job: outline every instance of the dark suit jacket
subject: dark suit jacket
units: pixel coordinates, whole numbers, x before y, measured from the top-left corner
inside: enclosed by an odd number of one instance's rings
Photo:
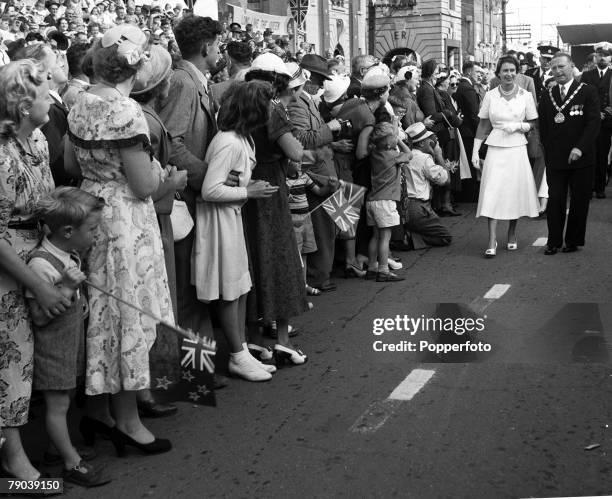
[[[353,76],[350,77],[350,82],[349,86],[347,90],[347,94],[348,98],[359,97],[361,96],[361,81],[356,78]]]
[[[610,105],[610,95],[609,95],[612,78],[612,68],[608,68],[602,80],[599,74],[599,68],[595,68],[582,74],[581,82],[595,86],[597,88],[600,102],[600,110],[603,111],[606,107]]]
[[[51,96],[53,101],[49,109],[49,120],[41,129],[47,140],[49,151],[49,164],[56,187],[57,186],[73,184],[73,180],[66,172],[64,168],[64,138],[68,128],[67,117],[68,111],[62,102],[58,101],[54,96]]]
[[[311,171],[318,174],[330,176],[336,174],[333,159],[333,152],[330,145],[333,140],[333,134],[321,116],[320,113],[311,96],[302,92],[297,100],[289,104],[288,110],[289,118],[294,126],[293,133],[305,149],[316,150],[319,162]]]
[[[542,93],[545,89],[544,85],[545,83],[544,77],[544,73],[540,67],[536,67],[526,71],[524,74],[532,78],[534,82],[537,102],[538,104],[541,98]]]
[[[558,113],[551,101],[548,91],[542,94],[538,108],[541,141],[544,147],[545,160],[548,168],[563,170],[585,168],[595,165],[595,143],[600,127],[600,109],[599,100],[596,88],[590,85],[583,85],[571,102],[563,110],[565,121],[559,124],[554,122],[554,116]],[[572,148],[578,148],[582,153],[582,157],[568,165],[568,159]],[[561,102],[559,86],[555,86],[551,92],[559,108]],[[568,91],[566,98],[570,97],[579,84],[575,79]],[[582,115],[570,115],[573,106],[582,106]]]
[[[463,138],[474,138],[478,127],[479,121],[478,113],[480,106],[480,99],[478,94],[471,83],[464,78],[461,78],[458,83],[457,89],[454,95],[455,100],[463,116],[463,122],[459,129]]]
[[[195,210],[195,200],[200,191],[206,171],[206,165],[204,159],[208,146],[217,130],[214,112],[208,92],[191,66],[183,61],[178,61],[171,78],[169,97],[163,104],[159,114],[172,139],[169,163],[180,169],[188,171],[188,184],[183,194],[184,199],[191,210]]]
[[[439,93],[430,83],[423,80],[417,91],[417,103],[425,116],[430,116],[435,123],[432,131],[437,132],[447,125],[443,117],[449,118],[450,112],[446,110],[446,108],[442,98]]]

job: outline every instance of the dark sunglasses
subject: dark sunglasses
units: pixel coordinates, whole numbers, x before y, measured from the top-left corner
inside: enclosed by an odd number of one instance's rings
[[[449,86],[455,88],[453,87],[457,87],[458,84],[456,83],[450,83]]]

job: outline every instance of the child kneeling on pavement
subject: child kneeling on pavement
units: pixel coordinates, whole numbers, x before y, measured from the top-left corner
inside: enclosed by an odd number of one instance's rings
[[[441,186],[447,184],[450,178],[448,170],[443,166],[445,163],[440,149],[437,145],[437,139],[434,133],[427,130],[423,124],[419,122],[409,126],[406,131],[411,142],[413,157],[404,167],[406,182],[405,221],[404,228],[414,250],[432,246],[446,246],[451,244],[452,238],[450,231],[441,221],[431,206],[432,190],[433,185]]]
[[[67,414],[71,399],[71,391],[76,388],[78,377],[84,375],[84,323],[87,312],[87,302],[79,288],[86,277],[80,269],[80,255],[87,251],[93,243],[94,231],[99,223],[104,200],[75,187],[59,187],[38,203],[38,214],[50,231],[30,255],[28,266],[44,280],[56,286],[61,293],[71,300],[71,306],[62,313],[51,317],[46,314],[31,293],[26,293],[34,327],[34,354],[33,389],[42,391],[46,406],[46,427],[50,440],[64,465],[62,476],[65,481],[86,487],[100,486],[111,481],[106,475],[82,460],[88,456],[80,455],[72,445],[67,424]],[[45,460],[51,461],[54,454],[46,451]]]
[[[369,263],[365,279],[374,279],[378,282],[397,282],[405,279],[389,271],[388,261],[389,253],[389,243],[393,227],[400,224],[400,218],[397,209],[397,204],[401,196],[401,182],[400,169],[402,164],[410,161],[411,153],[407,146],[398,140],[396,127],[387,122],[381,122],[375,126],[370,138],[370,143],[373,148],[370,154],[371,174],[371,182],[372,186],[366,200],[367,225],[373,226],[373,234],[369,244]]]

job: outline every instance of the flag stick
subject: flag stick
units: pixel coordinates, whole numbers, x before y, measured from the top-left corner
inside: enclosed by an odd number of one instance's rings
[[[83,281],[88,285],[102,293],[105,294],[129,307],[133,308],[142,314],[149,317],[155,321],[172,330],[181,336],[194,341],[201,343],[201,338],[192,331],[186,330],[167,321],[138,306],[133,304],[97,285],[88,280]]]

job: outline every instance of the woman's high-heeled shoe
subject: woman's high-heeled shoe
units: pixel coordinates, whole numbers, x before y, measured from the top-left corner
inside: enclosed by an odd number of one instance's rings
[[[137,448],[142,452],[150,455],[164,453],[170,451],[172,448],[171,442],[166,439],[160,439],[156,438],[153,442],[146,444],[142,444],[136,441],[132,438],[115,427],[111,430],[110,438],[119,458],[125,455],[125,446],[131,446]]]
[[[95,441],[95,435],[97,434],[109,437],[114,428],[107,425],[100,421],[83,415],[79,425],[79,430],[84,440],[85,445],[90,447],[94,445]]]
[[[488,248],[485,252],[484,254],[485,258],[492,258],[496,256],[497,245],[497,241],[496,240],[494,248]]]
[[[273,359],[273,354],[272,350],[268,347],[263,347],[253,343],[249,343],[247,346],[251,354],[255,358],[260,361],[269,361]]]
[[[276,360],[276,364],[278,368],[282,368],[285,363],[289,363],[295,365],[299,365],[303,364],[307,361],[308,357],[300,350],[294,350],[283,346],[277,343],[274,347],[274,355]]]

